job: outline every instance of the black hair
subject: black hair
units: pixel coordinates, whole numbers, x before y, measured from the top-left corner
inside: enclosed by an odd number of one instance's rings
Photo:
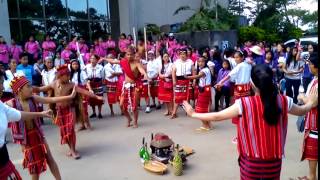
[[[222,63],[227,63],[228,65],[228,66],[227,70],[231,70],[231,65],[229,61],[230,60],[223,60]]]
[[[243,59],[247,57],[247,52],[246,51],[242,51],[238,50],[239,51],[235,51],[234,55],[237,54],[242,58],[243,58]]]
[[[224,52],[224,53],[226,57],[227,58],[232,57],[234,53],[234,50],[231,48],[227,48]]]
[[[286,53],[286,48],[284,44],[282,43],[278,43],[277,46],[280,45],[282,48],[283,49],[282,52],[278,52],[277,50],[277,52],[280,57],[280,53]]]
[[[309,60],[314,66],[314,67],[318,69],[318,53],[316,52],[314,52],[310,54]]]
[[[119,37],[124,36],[125,40],[127,37],[125,33],[121,33],[120,35],[121,36]]]
[[[7,44],[5,40],[1,43],[3,44]],[[0,38],[5,38],[2,36],[0,36]]]
[[[170,56],[168,52],[166,51],[164,51],[161,55],[161,59],[162,63],[161,72],[163,75],[164,71],[164,64],[163,57],[166,53],[169,57],[170,58]],[[171,61],[169,58],[169,62],[171,62]]]
[[[70,65],[70,70],[71,68],[70,75],[70,79],[72,79],[74,74],[77,72],[78,74],[77,73],[78,77],[78,84],[81,84],[82,83],[80,77],[81,72],[80,63],[77,59],[76,61],[72,61]],[[78,63],[79,68],[76,70],[75,71],[72,67],[72,63],[74,63],[74,62]]]
[[[295,47],[294,46],[291,50],[290,48],[290,52],[287,58],[286,63],[287,67],[291,65],[290,64],[293,60],[294,64],[294,67],[296,67],[297,63],[297,59],[296,55],[293,55],[293,51],[294,49],[298,51],[299,50]]]
[[[23,57],[29,57],[29,54],[25,52],[24,52],[19,55],[19,59],[21,59]]]
[[[205,58],[207,57],[201,56],[197,59],[203,58],[201,59],[204,59],[205,63],[205,66],[202,68],[208,68],[208,61],[210,60]],[[198,64],[197,66],[196,73],[199,74],[200,70],[200,68]],[[200,83],[199,82],[199,79],[196,79],[196,84]],[[210,70],[211,77],[213,77],[212,73],[211,72]]]
[[[251,78],[255,86],[259,89],[260,95],[264,110],[263,112],[264,120],[270,125],[277,125],[278,123],[281,110],[278,103],[277,104],[278,91],[277,86],[274,84],[273,79],[273,74],[272,69],[268,66],[264,64],[258,64],[260,65],[253,66],[251,73]]]
[[[273,61],[274,57],[274,53],[270,50],[271,51],[266,51],[265,54],[270,53],[271,55],[271,61]]]

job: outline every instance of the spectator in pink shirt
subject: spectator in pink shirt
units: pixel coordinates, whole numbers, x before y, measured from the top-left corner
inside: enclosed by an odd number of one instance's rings
[[[17,45],[14,39],[12,39],[11,42],[11,46],[9,48],[9,56],[14,59],[18,61],[20,58],[19,58],[23,51],[21,46]]]
[[[120,36],[119,42],[118,43],[118,47],[121,53],[125,53],[126,51],[126,50],[130,44],[130,43],[126,38],[126,36],[123,32]]]
[[[69,64],[70,62],[70,58],[69,57],[72,53],[71,49],[70,51],[70,46],[65,46],[65,48],[61,53],[61,58],[64,60],[65,64]]]
[[[90,57],[95,54],[94,51],[94,46],[91,46],[89,52],[90,53],[85,53],[83,57],[84,63],[86,64],[90,63]]]
[[[76,43],[78,39],[77,36],[73,36],[73,38],[71,42],[69,42],[68,47],[69,50],[76,52],[77,50],[77,48]]]
[[[38,42],[36,40],[35,42],[34,36],[31,35],[29,38],[29,39],[28,43],[27,41],[24,47],[26,52],[29,54],[29,63],[33,65],[36,61],[38,58],[39,60],[40,50],[40,46]]]
[[[6,69],[7,66],[9,61],[9,48],[5,41],[4,37],[0,36],[0,63],[1,61],[4,65]]]
[[[50,35],[46,35],[46,40],[42,43],[43,53],[43,58],[45,58],[49,56],[53,57],[54,56],[55,48],[56,50],[56,45],[51,39]]]
[[[129,34],[127,37],[127,38],[129,45],[130,47],[130,45],[133,46],[134,46],[134,41],[132,35]]]
[[[108,40],[106,42],[107,54],[111,54],[109,53],[113,54],[114,57],[116,57],[116,50],[115,52],[116,44],[114,40],[113,40],[111,35],[108,35]]]
[[[99,57],[103,57],[104,51],[102,47],[100,45],[98,40],[96,40],[98,39],[94,40],[94,54],[98,55]]]
[[[80,37],[79,40],[79,49],[81,54],[85,54],[85,53],[89,52],[89,49],[83,37]]]
[[[98,41],[101,51],[101,56],[99,57],[105,57],[107,55],[107,51],[106,42],[105,43],[102,37],[99,37]]]

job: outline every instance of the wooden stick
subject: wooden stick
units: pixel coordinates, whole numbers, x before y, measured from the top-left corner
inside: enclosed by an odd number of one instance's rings
[[[147,60],[147,50],[148,52],[147,45],[147,38],[146,27],[144,27],[144,37],[145,51],[145,60]]]
[[[133,34],[134,46],[136,49],[137,43],[136,45],[137,41],[136,34],[135,27],[133,27]]]

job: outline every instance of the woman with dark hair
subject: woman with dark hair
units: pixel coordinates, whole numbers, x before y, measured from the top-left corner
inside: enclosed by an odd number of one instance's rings
[[[311,72],[310,71],[308,63],[305,63],[303,74],[303,85],[305,93],[307,90],[307,88],[312,79],[313,76]],[[309,44],[307,48],[308,48],[308,54],[306,54],[303,60],[305,61],[309,58],[312,53],[317,51],[317,47],[315,45]]]
[[[301,81],[302,74],[304,67],[304,62],[299,60],[300,57],[298,49],[295,47],[293,48],[292,48],[289,54],[284,67],[283,68],[284,74],[285,72],[285,76],[286,84],[285,82],[286,91],[286,95],[293,98],[295,104],[296,102],[297,104],[297,97],[299,92],[299,88]],[[292,90],[293,87],[293,92]]]
[[[49,56],[53,57],[55,52],[56,47],[56,43],[55,45],[54,41],[52,41],[51,37],[48,33],[45,38],[46,38],[44,42],[42,43],[43,55],[42,54],[43,59],[44,59]]]
[[[33,35],[32,34],[29,38],[29,39],[28,43],[27,41],[24,47],[25,51],[29,54],[29,64],[32,65],[39,59],[40,59],[40,51],[41,49],[39,44],[38,41],[35,40]]]
[[[172,65],[173,65],[169,57],[169,53],[165,52],[164,52],[161,57],[162,63],[161,62],[162,65],[159,73],[159,77],[160,81],[159,81],[158,100],[161,102],[165,103],[167,107],[167,110],[165,114],[163,115],[168,116],[172,115],[173,107],[173,92],[172,73]]]
[[[92,92],[90,89],[90,91],[99,96],[103,96],[103,85],[104,73],[104,69],[102,65],[98,64],[99,56],[95,55],[92,55],[90,58],[90,63],[86,65],[85,70],[87,74],[88,78],[88,82],[89,82],[92,89]],[[92,118],[93,118],[97,116],[95,109],[96,106],[98,106],[98,113],[99,111],[98,118],[101,119],[102,119],[102,109],[103,101],[94,98],[90,98],[89,101],[90,107],[91,105],[92,109],[93,114],[89,117]]]
[[[240,175],[241,179],[268,179],[279,180],[281,171],[282,159],[284,155],[284,150],[288,125],[288,113],[295,115],[304,115],[313,107],[317,106],[318,96],[316,92],[305,99],[305,105],[301,106],[294,105],[292,98],[284,96],[279,94],[276,86],[273,81],[273,72],[267,65],[255,65],[251,71],[252,85],[255,92],[255,96],[245,97],[239,99],[230,107],[220,112],[204,113],[196,113],[191,106],[191,105],[184,101],[183,106],[185,110],[190,117],[204,121],[221,121],[240,116],[242,116],[237,123],[238,137],[238,144]]]
[[[120,53],[124,54],[126,51],[126,50],[130,44],[130,40],[129,42],[125,33],[122,33],[120,36],[118,43],[118,46]]]
[[[224,82],[221,88],[216,90],[215,101],[215,111],[218,111],[219,105],[219,101],[222,96],[224,96],[226,108],[229,107],[230,103],[231,89],[231,85],[229,80],[228,80]],[[228,60],[224,60],[222,64],[222,68],[219,71],[217,79],[217,82],[221,81],[224,78],[230,73],[231,69],[231,65],[229,61]]]

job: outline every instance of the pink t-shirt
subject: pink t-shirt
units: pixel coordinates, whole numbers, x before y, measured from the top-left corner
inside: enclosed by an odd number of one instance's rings
[[[68,46],[71,52],[72,51],[77,51],[77,49],[76,42],[72,41],[68,44]]]
[[[106,53],[105,49],[103,48],[101,44],[97,45],[95,45],[94,49],[94,53],[100,57],[105,57]]]
[[[43,58],[47,57],[48,56],[53,56],[56,46],[54,42],[52,41],[45,41],[42,43],[43,53]]]
[[[121,52],[125,52],[129,45],[130,45],[130,41],[129,41],[126,39],[120,39],[118,43],[119,48]]]
[[[25,50],[29,53],[34,55],[35,57],[38,53],[40,48],[39,43],[35,41],[33,42],[30,41],[26,43],[25,46]]]
[[[70,58],[69,57],[72,52],[70,50],[66,49],[64,49],[61,53],[61,58],[65,60],[65,63],[69,63],[70,62]]]
[[[6,64],[8,63],[9,59],[9,47],[5,44],[0,44],[0,61]]]
[[[23,51],[21,47],[22,46],[15,45],[11,45],[9,49],[10,55],[11,55],[13,59],[18,60],[21,58],[19,57],[20,55]]]
[[[109,40],[105,42],[106,48],[115,48],[116,46],[116,45],[115,41],[111,40]]]
[[[89,50],[88,46],[87,45],[83,43],[79,43],[79,45],[80,53],[83,54],[87,53]]]

